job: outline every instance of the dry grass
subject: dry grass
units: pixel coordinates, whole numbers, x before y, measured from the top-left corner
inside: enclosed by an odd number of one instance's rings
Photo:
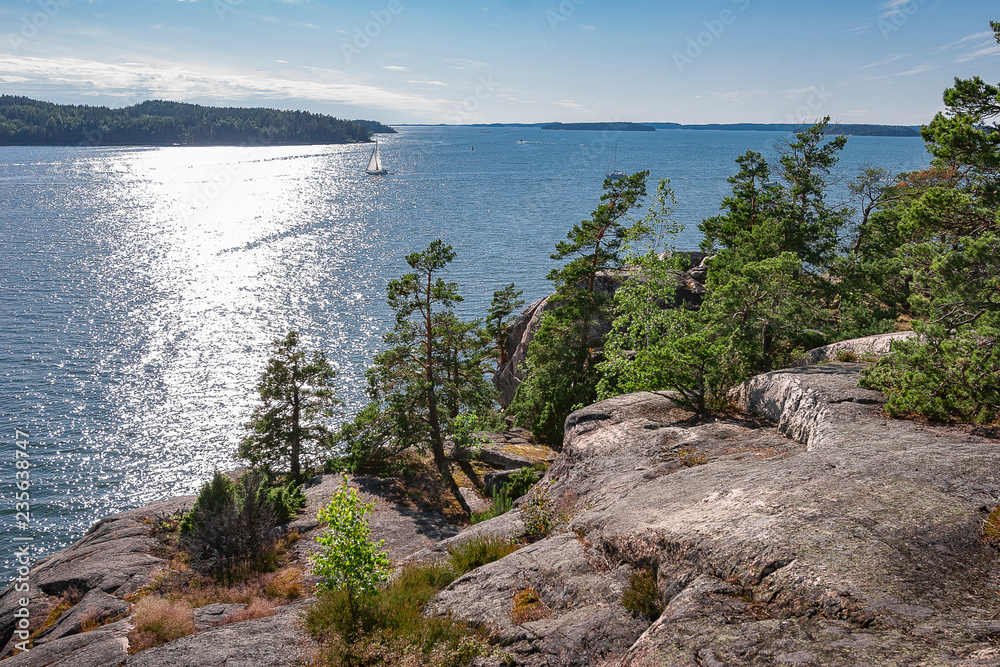
[[[992,510],[984,521],[983,526],[983,538],[986,543],[996,548],[1000,548],[1000,505]]]
[[[551,611],[543,603],[537,590],[533,588],[527,588],[518,592],[514,597],[514,605],[510,613],[510,620],[516,625],[520,625],[524,623],[539,620],[551,616]]]
[[[44,621],[35,634],[42,632],[55,624],[64,612],[70,609],[82,599],[82,595],[78,589],[74,587],[69,587],[57,600],[55,604],[49,611]]]
[[[223,624],[228,624],[270,616],[274,614],[275,608],[274,603],[265,598],[254,598],[246,608],[236,612],[228,617]]]
[[[129,654],[134,653],[175,640],[195,632],[192,608],[188,603],[181,601],[173,602],[163,598],[148,596],[139,601],[134,610],[133,619],[135,627],[129,634]]]
[[[679,452],[679,456],[682,464],[686,467],[692,467],[707,464],[708,462],[708,458],[704,453],[700,453],[693,449],[684,449]]]

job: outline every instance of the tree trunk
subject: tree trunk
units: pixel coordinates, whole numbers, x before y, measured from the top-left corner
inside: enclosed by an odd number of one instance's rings
[[[300,396],[298,387],[296,385],[293,390],[292,399],[293,403],[292,418],[292,431],[290,445],[290,472],[293,484],[298,484],[301,482],[300,453]]]

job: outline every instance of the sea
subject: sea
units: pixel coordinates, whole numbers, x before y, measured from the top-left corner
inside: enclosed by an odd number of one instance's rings
[[[701,239],[697,223],[718,213],[738,156],[750,148],[776,158],[785,135],[771,132],[670,130],[651,132],[544,131],[536,127],[484,127],[398,127],[398,134],[379,136],[380,151],[390,175],[370,177],[364,173],[372,145],[269,147],[0,147],[0,523],[2,572],[13,577],[15,545],[29,544],[34,559],[73,543],[100,517],[171,496],[194,493],[215,471],[236,468],[233,454],[256,399],[255,387],[273,340],[296,328],[308,348],[323,350],[338,370],[337,392],[344,404],[339,420],[351,417],[364,403],[364,371],[393,321],[385,302],[386,284],[407,271],[405,257],[440,237],[458,253],[445,275],[466,299],[456,308],[465,318],[483,316],[494,291],[513,281],[529,303],[548,294],[554,244],[597,206],[606,172],[650,170],[650,194],[660,179],[669,179],[678,201],[673,217],[686,228],[672,243],[679,249],[696,250]],[[921,139],[851,136],[840,159],[830,201],[849,201],[847,182],[868,165],[899,173],[930,164]],[[17,472],[30,472],[29,489],[17,489]]]

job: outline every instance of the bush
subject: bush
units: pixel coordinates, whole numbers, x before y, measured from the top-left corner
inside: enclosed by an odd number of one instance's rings
[[[544,471],[544,466],[538,463],[535,467],[529,468],[522,468],[518,470],[510,475],[504,489],[512,500],[517,500],[526,494],[541,478]]]
[[[521,507],[525,538],[531,540],[537,540],[548,535],[555,523],[555,516],[552,499],[547,489],[542,489],[535,487],[530,493]]]
[[[633,571],[630,577],[628,586],[623,594],[622,603],[625,608],[634,614],[654,620],[662,614],[664,608],[657,585],[656,576],[653,570],[647,568]]]
[[[278,486],[269,486],[265,488],[266,496],[266,501],[274,510],[279,523],[284,523],[294,517],[306,504],[306,499],[302,485],[291,481],[284,485]]]
[[[180,534],[185,535],[191,532],[204,518],[218,513],[233,502],[232,488],[233,484],[229,478],[216,470],[213,474],[212,480],[203,485],[191,510],[183,516],[180,522]]]
[[[522,546],[511,540],[494,536],[481,536],[465,542],[457,546],[449,547],[449,551],[456,575],[460,576],[472,570],[500,559],[518,549]]]
[[[145,597],[137,603],[133,616],[134,628],[129,634],[129,652],[134,653],[175,640],[195,632],[193,613],[189,606],[182,602],[171,602],[165,599],[154,597]]]
[[[390,584],[353,598],[346,589],[331,590],[322,593],[315,604],[306,613],[306,626],[311,635],[324,643],[323,658],[326,665],[359,665],[364,664],[466,666],[477,656],[487,656],[493,652],[482,632],[463,622],[447,617],[425,617],[422,610],[437,592],[454,580],[455,574],[448,565],[417,564],[405,567]]]
[[[506,486],[504,486],[494,495],[490,509],[484,512],[477,513],[473,513],[470,518],[470,523],[474,525],[481,522],[503,515],[510,510],[513,504],[513,499],[506,493]]]
[[[925,332],[925,340],[898,341],[893,346],[893,352],[862,373],[860,386],[884,392],[887,397],[886,410],[894,417],[919,416],[934,420],[990,424],[1000,420],[1000,347],[997,340],[973,335],[946,337],[936,332]]]
[[[274,529],[278,522],[278,514],[267,498],[263,475],[256,473],[247,473],[234,485],[217,473],[212,481],[204,486],[192,511],[181,523],[189,525],[183,540],[191,556],[194,567],[218,577],[228,578],[260,568],[274,551],[276,537]]]
[[[388,580],[392,570],[387,552],[382,551],[384,540],[377,543],[372,542],[367,517],[375,505],[362,502],[355,489],[348,487],[345,481],[333,495],[328,505],[319,511],[318,518],[329,526],[316,541],[324,548],[322,552],[312,555],[315,574],[323,579],[316,587],[322,591],[346,588],[349,600],[353,594],[373,592],[377,584]]]

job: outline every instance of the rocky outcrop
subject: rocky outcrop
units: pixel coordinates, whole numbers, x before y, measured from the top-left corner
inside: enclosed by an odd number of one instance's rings
[[[283,606],[275,615],[226,625],[182,638],[132,655],[124,664],[128,667],[248,667],[292,667],[308,663],[314,648],[301,627],[300,616],[309,601]]]
[[[886,419],[880,394],[856,387],[861,364],[831,363],[758,376],[732,393],[748,417],[698,423],[676,408],[667,394],[648,393],[618,397],[574,413],[568,420],[563,454],[541,482],[566,520],[560,532],[460,579],[437,597],[435,610],[495,626],[520,665],[592,665],[601,660],[624,665],[979,665],[998,664],[994,639],[1000,635],[1000,558],[982,539],[981,522],[1000,497],[998,442],[963,430]],[[653,568],[665,611],[652,624],[624,616],[620,595],[629,570]],[[527,587],[536,590],[548,618],[517,624],[511,620],[516,595]]]
[[[15,591],[11,585],[0,594],[0,644],[6,645],[0,657],[10,656],[14,648],[14,612],[23,596],[30,600],[29,612],[32,619],[44,619],[62,596],[69,594],[84,595],[87,602],[95,600],[89,593],[96,590],[119,599],[132,594],[153,583],[157,574],[167,568],[168,563],[157,554],[159,543],[150,533],[149,520],[188,509],[194,501],[194,497],[180,497],[104,518],[93,525],[84,537],[70,547],[42,559],[32,566],[28,595]],[[108,604],[106,597],[94,606],[106,605],[109,613],[122,613],[120,606]],[[75,625],[76,619],[65,626],[61,618],[57,625],[63,628],[59,637],[70,634],[64,630]]]
[[[428,613],[446,614],[490,627],[515,665],[729,666],[818,665],[837,667],[864,665],[981,667],[1000,664],[1000,555],[983,540],[982,520],[1000,501],[1000,445],[995,432],[891,420],[885,416],[882,395],[856,386],[863,363],[834,362],[767,373],[736,387],[729,397],[743,412],[699,420],[676,406],[668,393],[648,392],[616,397],[574,412],[567,420],[563,451],[534,491],[550,498],[555,530],[546,537],[457,579],[428,605]],[[296,619],[304,601],[280,608],[276,616],[216,626],[126,658],[128,618],[87,632],[50,638],[4,665],[284,665],[308,659],[310,645]],[[378,504],[371,520],[374,538],[385,538],[396,561],[445,559],[450,547],[480,536],[519,537],[528,498],[519,500],[511,512],[460,531],[388,498],[384,480],[355,479],[365,496]],[[81,557],[81,575],[59,553],[38,565],[51,594],[71,582],[88,584],[87,606],[113,613],[106,597],[135,586],[145,575],[121,560],[123,576],[97,570],[93,549],[103,530],[120,529],[125,548],[108,544],[110,554],[156,555],[143,547],[140,514],[106,519],[74,548]],[[627,611],[621,601],[637,571],[652,571],[662,612],[653,618]],[[333,475],[317,479],[307,491],[314,512],[341,482]],[[82,613],[69,611],[48,632],[72,631]],[[228,609],[204,610],[207,621],[231,613]],[[313,518],[302,517],[300,530],[316,530]],[[855,343],[851,349],[876,349],[873,343]]]
[[[875,335],[837,342],[807,351],[795,366],[798,367],[832,361],[861,361],[888,354],[894,342],[911,339],[916,336],[915,332],[908,331]]]
[[[510,404],[524,375],[528,350],[544,313],[553,308],[549,296],[534,302],[524,309],[507,330],[506,353],[508,362],[500,367],[492,380],[499,393],[498,402],[505,407]],[[668,254],[680,256],[688,264],[688,270],[676,272],[677,282],[674,303],[663,305],[676,306],[684,303],[699,304],[705,292],[704,283],[707,275],[706,256],[702,253],[688,252],[662,254],[660,259],[666,259]],[[635,271],[628,270],[620,272],[599,274],[594,288],[598,291],[613,295],[625,278],[635,275]],[[604,321],[597,324],[589,334],[591,339],[596,342],[602,341],[611,329],[611,321]]]

